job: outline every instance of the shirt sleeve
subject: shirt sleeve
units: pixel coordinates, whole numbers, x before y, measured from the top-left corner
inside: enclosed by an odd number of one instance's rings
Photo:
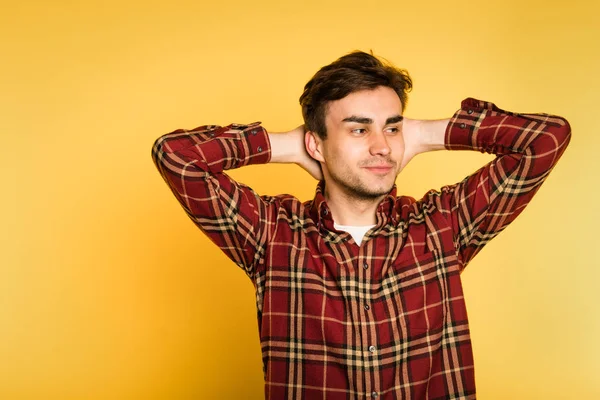
[[[204,125],[191,130],[180,129],[162,136],[155,141],[152,150],[153,161],[167,184],[192,221],[233,261],[244,270],[249,277],[253,278],[258,261],[263,257],[270,230],[274,225],[276,209],[276,198],[258,195],[254,190],[230,178],[224,171],[252,164],[268,163],[271,156],[270,142],[266,130],[260,126],[260,121],[247,125],[231,124],[224,127],[216,125]]]
[[[570,140],[571,129],[567,120],[561,117],[544,113],[532,114],[521,114],[502,110],[492,103],[467,97],[451,119],[445,133],[445,147],[449,150],[473,150],[497,155],[493,160],[457,184],[443,187],[440,196],[442,210],[449,218],[453,233],[455,246],[463,269],[483,246],[497,235],[521,213],[541,186],[564,152]]]

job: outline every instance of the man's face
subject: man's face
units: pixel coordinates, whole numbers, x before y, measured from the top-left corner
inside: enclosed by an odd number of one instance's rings
[[[357,199],[372,200],[388,193],[391,189],[400,170],[401,162],[405,149],[402,133],[402,103],[393,89],[381,86],[375,89],[355,92],[339,100],[330,102],[325,119],[328,137],[324,140],[318,140],[321,156],[323,173],[329,193],[341,192],[350,197]]]

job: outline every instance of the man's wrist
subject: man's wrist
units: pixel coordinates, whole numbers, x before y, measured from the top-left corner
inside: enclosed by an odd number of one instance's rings
[[[291,131],[278,133],[269,133],[269,139],[271,143],[271,151],[272,153],[270,162],[277,163],[299,163],[301,160],[301,146],[303,146],[303,134],[302,137],[296,129]]]
[[[418,121],[420,126],[421,139],[421,152],[425,152],[441,150],[445,149],[445,138],[446,132],[450,119],[441,119],[437,120],[422,120]]]
[[[431,151],[444,149],[445,132],[450,119],[434,120],[421,120],[404,118],[403,127],[405,147],[405,151],[408,157],[411,158],[419,154]]]

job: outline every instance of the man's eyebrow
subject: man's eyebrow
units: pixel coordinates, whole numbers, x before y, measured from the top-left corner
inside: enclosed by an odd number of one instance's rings
[[[365,124],[372,124],[373,120],[370,118],[353,115],[353,116],[348,117],[343,119],[342,122],[353,122]],[[386,125],[390,124],[397,123],[403,120],[403,116],[399,115],[395,115],[386,119]]]
[[[373,120],[370,118],[365,117],[361,117],[354,115],[351,116],[343,119],[342,122],[353,122],[365,124],[369,124],[373,123]]]
[[[396,116],[391,117],[386,120],[386,125],[400,122],[402,121],[404,117],[400,115],[396,115]]]

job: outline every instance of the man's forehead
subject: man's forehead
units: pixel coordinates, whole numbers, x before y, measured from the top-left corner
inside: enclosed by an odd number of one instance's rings
[[[362,123],[368,123],[378,122],[392,123],[402,121],[402,109],[400,105],[394,106],[382,106],[379,104],[362,104],[364,105],[347,106],[333,105],[326,109],[326,120],[337,125],[351,122]]]
[[[402,105],[400,99],[395,91],[390,88],[378,88],[378,89],[354,92],[341,99],[329,102],[325,110],[327,119],[337,124],[350,117],[355,116],[370,118],[376,121],[383,120],[402,114]]]

